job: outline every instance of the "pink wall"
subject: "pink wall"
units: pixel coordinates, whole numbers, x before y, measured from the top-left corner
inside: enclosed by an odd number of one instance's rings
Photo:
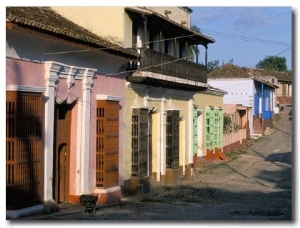
[[[44,64],[38,63],[29,62],[25,61],[8,58],[6,58],[6,85],[20,85],[33,86],[44,87],[45,85],[45,73]]]
[[[93,86],[91,90],[91,99],[90,108],[91,112],[90,129],[90,165],[89,169],[90,177],[89,186],[91,190],[95,190],[95,179],[96,163],[95,165],[96,155],[95,151],[96,145],[96,95],[108,95],[121,97],[120,104],[121,107],[120,112],[120,129],[119,142],[123,142],[123,134],[122,125],[123,113],[122,108],[124,104],[124,99],[123,99],[125,87],[125,80],[124,76],[117,75],[116,77],[97,75],[94,79]],[[45,68],[44,64],[30,62],[8,58],[6,58],[6,85],[19,85],[32,86],[45,87]],[[71,154],[70,159],[70,195],[75,195],[76,191],[76,161],[77,141],[81,139],[77,139],[78,121],[78,103],[76,103],[72,111],[71,132],[71,146],[70,150]],[[56,86],[56,94],[62,102],[69,97],[72,101],[76,101],[77,97],[82,99],[82,80],[75,80],[75,82],[69,89],[68,86],[67,79],[62,78],[58,78],[58,83]],[[119,157],[121,162],[123,159],[123,150],[122,143],[119,143]],[[124,169],[122,164],[120,161],[120,170]]]

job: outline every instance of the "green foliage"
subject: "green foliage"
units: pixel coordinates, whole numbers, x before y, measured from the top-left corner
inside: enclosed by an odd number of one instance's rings
[[[209,61],[207,64],[207,73],[209,73],[213,71],[219,67],[220,67],[220,62],[219,60],[215,60],[213,61]],[[227,62],[229,63],[233,63],[233,58],[232,58]],[[223,64],[224,66],[225,64],[222,60]]]
[[[207,64],[207,73],[209,73],[213,71],[214,70],[219,67],[219,62],[221,61],[217,60],[213,60],[215,61],[209,61]]]
[[[223,120],[223,133],[227,133],[231,132],[232,126],[232,118],[231,120],[230,116],[224,115]]]
[[[256,66],[256,68],[269,70],[282,71],[286,72],[287,70],[286,59],[285,57],[271,56],[266,56],[263,60],[259,61],[259,62]]]
[[[189,28],[193,31],[199,33],[201,33],[200,27],[199,29],[197,26],[193,25]]]

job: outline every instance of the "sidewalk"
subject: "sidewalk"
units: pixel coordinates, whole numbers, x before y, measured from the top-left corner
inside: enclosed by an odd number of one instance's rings
[[[52,213],[46,214],[43,212],[22,217],[11,219],[11,221],[32,220],[61,220],[58,218],[65,216],[70,216],[74,215],[76,217],[77,214],[83,213],[83,206],[80,204],[67,203],[63,203],[58,205],[59,209],[60,210]],[[129,202],[133,203],[134,202],[140,202],[143,198],[150,197],[158,192],[157,188],[153,188],[149,193],[141,195],[135,196],[129,196],[125,198],[121,199],[121,201],[119,202],[114,203],[110,204],[101,204],[96,205],[96,211],[99,210],[112,207],[116,207],[121,208],[123,204],[125,204]],[[87,212],[83,214],[93,214],[93,212],[91,213]]]

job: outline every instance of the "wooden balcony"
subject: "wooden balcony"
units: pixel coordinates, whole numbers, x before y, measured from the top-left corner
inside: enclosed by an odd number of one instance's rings
[[[141,66],[142,71],[148,71],[160,74],[177,77],[180,78],[198,82],[207,83],[207,71],[206,66],[189,61],[185,60],[178,60],[178,58],[173,57],[163,53],[149,49],[146,49],[142,55]]]
[[[207,69],[205,65],[198,64],[190,61],[184,60],[156,51],[150,49],[146,49],[145,51],[141,50],[142,56],[139,68],[136,63],[127,67],[127,70],[139,70],[143,72],[151,72],[164,75],[171,76],[192,81],[197,82],[203,83],[207,83]]]

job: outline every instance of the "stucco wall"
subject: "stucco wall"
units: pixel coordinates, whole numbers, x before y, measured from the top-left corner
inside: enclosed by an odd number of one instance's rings
[[[123,185],[123,157],[124,159],[123,151],[124,129],[123,115],[124,109],[124,95],[125,81],[124,77],[119,76],[117,77],[112,77],[97,74],[94,80],[94,84],[92,89],[91,98],[91,126],[90,133],[91,131],[90,146],[91,153],[90,170],[90,175],[91,179],[90,180],[91,186],[95,186],[96,180],[95,172],[96,166],[95,160],[96,160],[96,121],[97,99],[97,95],[106,95],[114,97],[120,98],[119,105],[120,109],[119,114],[119,185]]]
[[[120,6],[79,6],[81,7],[75,6],[53,6],[52,9],[53,9],[66,18],[81,26],[94,33],[100,36],[108,39],[116,43],[123,45],[124,37],[124,7]]]
[[[32,86],[45,87],[45,80],[44,76],[45,74],[44,65],[39,63],[35,63],[24,61],[14,59],[10,58],[6,58],[6,85],[21,85]]]
[[[190,13],[187,12],[181,8],[172,6],[148,6],[145,8],[147,8],[160,14],[180,24],[182,20],[188,22],[185,24],[182,25],[184,26],[190,28],[190,17],[191,17]],[[166,15],[164,10],[168,10],[172,12],[171,13]]]
[[[198,105],[198,109],[202,111],[201,117],[202,124],[201,129],[198,130],[203,132],[201,134],[202,138],[198,146],[199,150],[198,151],[198,156],[205,156],[206,154],[206,133],[205,135],[206,129],[206,121],[205,110],[207,106],[211,106],[215,108],[222,108],[223,104],[223,96],[219,96],[211,94],[203,93],[196,93],[194,96],[194,104]]]
[[[126,59],[99,51],[87,50],[76,45],[42,37],[23,33],[13,30],[6,30],[6,85],[11,88],[15,85],[24,86],[20,89],[36,87],[35,89],[40,91],[44,88],[48,88],[45,93],[44,106],[48,107],[44,115],[45,122],[43,128],[54,129],[53,121],[54,111],[53,106],[47,105],[50,103],[54,105],[56,99],[63,101],[68,97],[73,101],[78,98],[78,102],[72,110],[71,133],[71,137],[70,178],[70,195],[77,195],[83,192],[93,192],[95,187],[95,119],[94,119],[96,103],[95,98],[96,94],[104,94],[121,97],[120,104],[120,119],[122,119],[123,104],[124,80],[125,76],[118,73],[125,70],[124,65],[127,61]],[[43,196],[46,200],[52,198],[52,184],[48,181],[52,176],[52,171],[51,167],[53,162],[53,143],[45,143],[44,151],[46,168],[45,166],[44,171],[45,183]],[[77,75],[89,69],[93,72],[112,74],[117,73],[113,76],[104,75],[98,78],[94,78],[94,85],[89,89],[89,83],[92,76],[88,79],[81,75]],[[123,145],[124,144],[120,143],[120,168],[122,171]],[[84,149],[80,145],[85,137],[91,139]],[[79,126],[83,119],[89,121],[90,128],[86,130],[86,125]],[[120,122],[120,141],[123,142],[123,135],[122,122]],[[91,100],[82,96],[86,91],[91,92]],[[87,160],[90,162],[82,169],[80,160]],[[48,84],[46,77],[52,77],[51,86],[47,86],[46,81]],[[84,113],[84,109],[91,113],[91,121],[87,117],[90,113]],[[54,63],[55,67],[50,69],[46,68],[51,65]],[[47,134],[53,137],[53,133],[47,130]],[[82,83],[85,78],[86,80],[86,86]],[[122,183],[122,178],[118,181]],[[45,140],[50,137],[44,137]],[[21,87],[13,87],[18,89]],[[89,156],[89,160],[85,158]],[[84,182],[80,178],[84,178]]]
[[[46,61],[53,61],[84,68],[93,68],[97,69],[97,72],[104,74],[109,74],[121,71],[121,68],[129,61],[124,58],[117,56],[108,54],[102,51],[96,51],[80,46],[55,40],[23,33],[13,30],[6,30],[6,57],[17,59],[21,59],[30,62],[43,63]]]
[[[164,124],[162,109],[168,110],[173,109],[180,111],[180,116],[184,116],[185,122],[180,124],[180,132],[185,132],[185,137],[180,139],[180,153],[185,153],[180,155],[180,165],[188,164],[189,160],[189,140],[188,133],[190,130],[188,123],[190,120],[189,101],[192,97],[192,93],[190,92],[170,90],[154,87],[130,83],[125,92],[124,115],[124,129],[128,129],[124,133],[124,179],[131,179],[131,156],[132,152],[131,147],[131,125],[132,107],[146,107],[150,108],[154,107],[158,110],[152,116],[152,172],[164,175],[165,173],[165,155],[162,155],[165,144],[165,133],[163,128]]]
[[[222,79],[216,80],[209,80],[208,78],[208,82],[211,86],[227,91],[228,94],[224,94],[224,104],[241,104],[245,106],[252,106],[253,102],[253,80],[251,79],[236,79],[226,80]]]

